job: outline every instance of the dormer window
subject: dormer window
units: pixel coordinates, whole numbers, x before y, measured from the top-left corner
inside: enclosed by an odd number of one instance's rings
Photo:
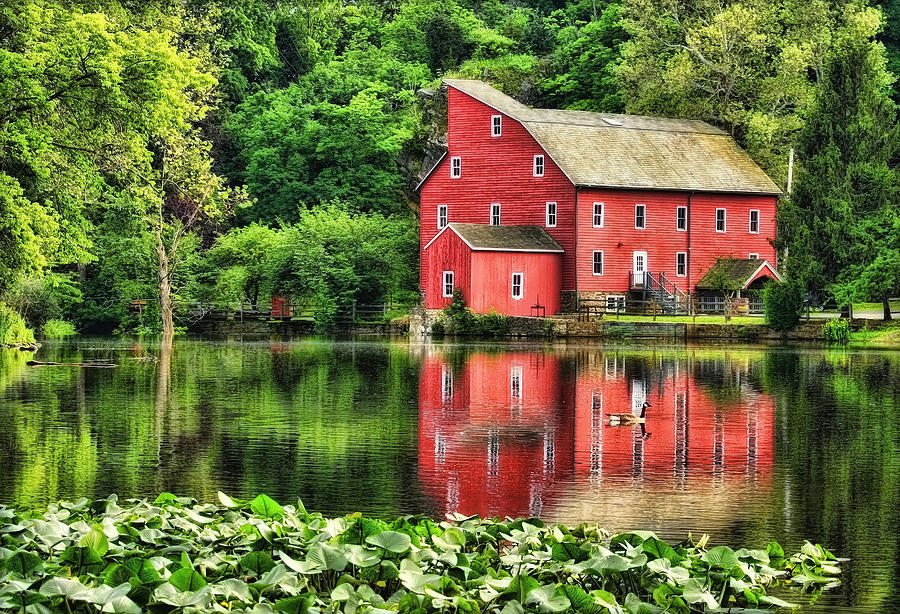
[[[451,161],[450,178],[461,178],[461,157],[451,157]]]
[[[502,115],[491,115],[491,137],[500,137],[502,132]]]
[[[544,167],[545,167],[543,155],[535,155],[533,159],[533,176],[538,177],[544,176]]]

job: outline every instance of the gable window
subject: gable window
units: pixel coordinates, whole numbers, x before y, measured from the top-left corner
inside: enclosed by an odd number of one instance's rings
[[[678,252],[676,255],[676,277],[686,277],[687,273],[687,252]]]
[[[720,208],[716,210],[716,232],[722,233],[726,232],[726,209]]]
[[[438,205],[437,214],[437,227],[439,231],[448,225],[448,205]]]
[[[442,296],[445,297],[452,297],[454,288],[454,271],[444,271],[443,274],[442,291],[443,289]]]
[[[461,178],[461,157],[451,157],[451,165],[450,174],[451,178]]]
[[[501,207],[500,203],[492,203],[490,207],[490,224],[499,226],[501,222]]]
[[[750,253],[748,257],[748,258],[752,260],[756,260],[759,259],[759,254],[757,253]]]
[[[759,220],[760,210],[750,210],[749,225],[749,232],[757,235],[760,231],[760,225]]]
[[[635,205],[635,229],[644,229],[646,226],[646,206],[642,204]]]
[[[679,206],[676,211],[676,231],[687,231],[687,207]]]
[[[518,300],[522,299],[523,295],[523,273],[519,272],[520,273],[512,273],[512,290],[511,295],[513,299]]]
[[[535,155],[533,161],[533,176],[540,177],[544,176],[544,155]]]
[[[502,132],[502,115],[491,115],[491,137],[500,137]]]
[[[546,202],[546,227],[557,227],[557,202]]]
[[[593,255],[592,259],[593,265],[593,275],[598,276],[603,276],[603,251],[592,251]]]
[[[598,228],[602,228],[604,225],[604,203],[600,202],[594,202],[593,205],[593,227]]]

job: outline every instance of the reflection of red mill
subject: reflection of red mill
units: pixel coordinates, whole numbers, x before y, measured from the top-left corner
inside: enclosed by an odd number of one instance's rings
[[[742,505],[742,500],[769,491],[773,465],[774,399],[743,384],[739,394],[718,400],[698,382],[685,359],[664,360],[651,378],[641,376],[641,357],[628,358],[613,354],[593,354],[584,360],[544,353],[508,353],[474,353],[455,363],[438,352],[426,356],[420,378],[419,415],[419,473],[424,488],[441,513],[453,511],[486,515],[537,515],[574,522],[595,518],[611,528],[633,526],[639,517],[643,525],[655,518],[674,519],[701,496],[715,497],[718,505]],[[650,400],[645,436],[640,427],[613,427],[606,420],[607,412],[638,411],[644,400]]]

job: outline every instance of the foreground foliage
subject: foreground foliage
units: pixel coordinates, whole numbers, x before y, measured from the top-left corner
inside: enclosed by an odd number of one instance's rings
[[[612,535],[593,525],[582,525],[575,529],[542,523],[539,519],[495,520],[459,516],[439,524],[422,517],[403,517],[389,523],[355,514],[331,519],[307,512],[301,504],[283,507],[264,494],[247,503],[219,494],[221,505],[203,504],[166,493],[153,502],[130,500],[125,508],[115,498],[54,504],[41,512],[0,508],[0,609],[32,612],[79,611],[124,613],[248,609],[258,612],[383,612],[422,613],[442,610],[513,613],[574,611],[579,613],[696,612],[731,606],[752,607],[791,606],[766,590],[782,582],[804,588],[835,586],[840,571],[834,556],[821,546],[806,543],[800,552],[788,557],[776,542],[761,550],[734,550],[726,546],[706,547],[707,535],[697,543],[690,539],[673,547],[646,530]]]

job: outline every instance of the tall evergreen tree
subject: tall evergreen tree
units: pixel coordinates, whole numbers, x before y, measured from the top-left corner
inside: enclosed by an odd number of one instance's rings
[[[892,164],[900,146],[900,134],[896,120],[896,106],[890,97],[893,78],[887,71],[884,47],[873,40],[878,24],[859,21],[841,35],[829,52],[813,106],[798,143],[798,151],[801,168],[794,193],[782,206],[779,215],[779,242],[789,249],[787,273],[809,290],[819,293],[829,288],[849,297],[839,286],[875,261],[885,248],[893,229],[891,212],[896,213],[898,198],[898,175]]]

